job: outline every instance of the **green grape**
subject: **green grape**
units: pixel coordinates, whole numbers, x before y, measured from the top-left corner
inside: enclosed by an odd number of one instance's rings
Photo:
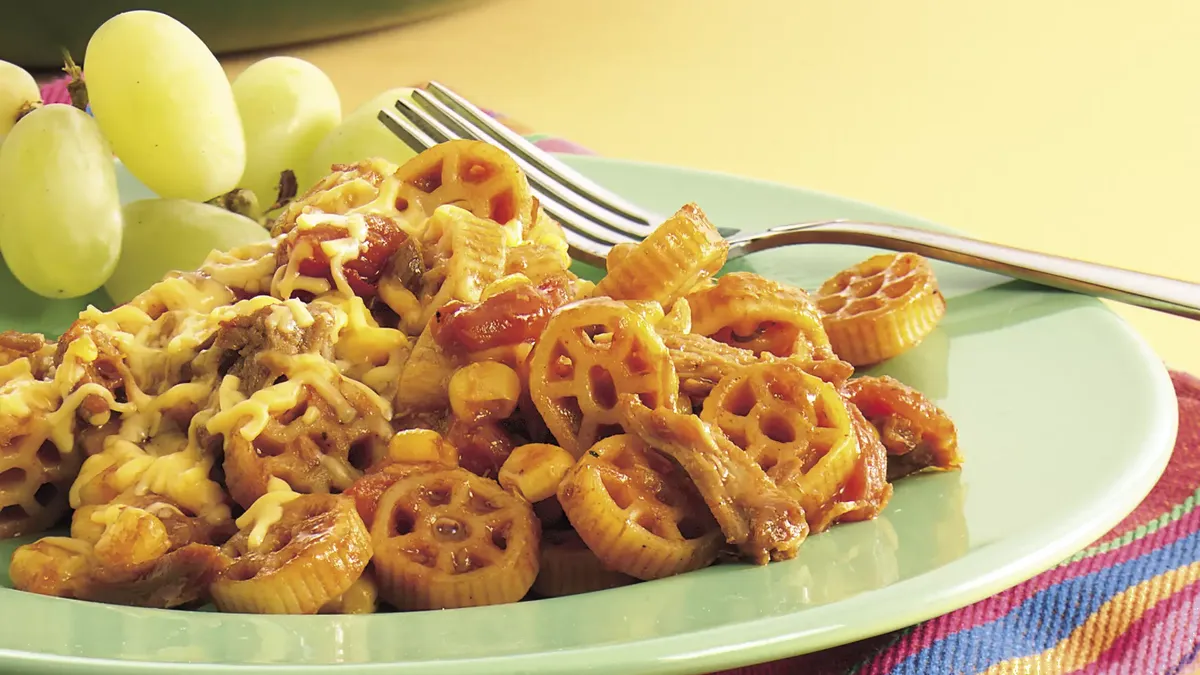
[[[41,103],[40,91],[34,78],[26,71],[20,67],[4,61],[0,61],[0,143],[4,140],[22,113]]]
[[[232,88],[240,115],[246,141],[246,167],[238,186],[255,192],[259,205],[266,209],[277,200],[280,175],[285,170],[296,171],[321,141],[341,121],[341,107],[337,92],[332,82],[318,67],[298,58],[280,56],[263,59],[250,66],[233,81]]]
[[[397,88],[382,93],[356,109],[343,120],[341,124],[324,138],[302,168],[296,172],[299,190],[301,194],[330,172],[331,165],[339,163],[351,163],[374,157],[380,157],[400,165],[417,154],[402,141],[393,135],[378,119],[379,110],[392,107],[399,98],[411,96],[412,88]]]
[[[160,196],[205,201],[235,188],[245,166],[245,143],[231,87],[220,64],[202,41],[183,24],[164,14],[150,11],[127,11],[108,20],[90,37],[84,63],[88,93],[93,114],[114,150],[132,174]]]
[[[256,221],[212,205],[178,199],[146,199],[129,203],[123,207],[125,230],[119,262],[104,287],[115,302],[126,302],[173,270],[195,270],[212,250],[227,250],[236,246],[268,239],[269,235]]]
[[[67,298],[85,295],[100,287],[111,276],[120,252],[122,233],[121,210],[114,166],[110,149],[92,117],[70,105],[52,104],[33,110],[15,125],[0,148],[0,186],[5,186],[0,205],[0,251],[14,276],[31,291],[49,298]]]

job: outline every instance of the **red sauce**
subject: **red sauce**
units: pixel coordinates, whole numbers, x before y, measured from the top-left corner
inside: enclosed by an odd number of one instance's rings
[[[500,468],[515,447],[514,440],[496,423],[470,423],[456,420],[447,432],[447,439],[459,452],[459,466],[481,477],[495,478]]]
[[[367,227],[366,238],[357,258],[345,263],[342,270],[349,285],[355,294],[365,299],[376,296],[378,282],[388,261],[408,237],[395,221],[385,216],[377,214],[368,214],[364,217]],[[304,230],[293,230],[278,250],[276,263],[286,265],[295,247],[303,240],[307,240],[311,253],[309,257],[298,262],[298,270],[301,275],[332,281],[331,263],[328,257],[321,248],[321,242],[345,238],[349,235],[345,228],[331,224],[321,224]]]
[[[470,304],[454,301],[448,303],[436,313],[433,326],[433,335],[438,344],[448,351],[471,352],[502,346],[510,346],[534,340],[543,332],[553,311],[570,300],[569,280],[564,276],[547,277],[539,286],[521,285],[494,295],[480,303]]]

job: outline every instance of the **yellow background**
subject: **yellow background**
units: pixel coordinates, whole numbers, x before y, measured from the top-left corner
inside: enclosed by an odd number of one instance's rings
[[[338,41],[278,50],[310,60],[332,76],[347,111],[387,87],[437,79],[536,128],[571,138],[605,155],[723,171],[804,186],[893,207],[996,241],[1200,281],[1192,262],[1200,245],[1200,218],[1194,198],[1200,167],[1200,3],[1190,0],[1003,0],[493,0],[487,4],[431,21]],[[1118,307],[1171,365],[1200,373],[1199,327],[1188,320]],[[226,60],[231,76],[262,54]]]

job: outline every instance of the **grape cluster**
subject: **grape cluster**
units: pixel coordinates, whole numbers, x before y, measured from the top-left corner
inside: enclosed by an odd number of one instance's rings
[[[342,119],[339,96],[331,80],[312,63],[286,56],[266,58],[250,66],[230,83],[215,56],[192,31],[169,15],[151,11],[129,11],[109,19],[91,36],[84,58],[86,96],[92,114],[68,104],[42,104],[36,80],[20,67],[0,60],[0,181],[6,196],[0,203],[0,253],[16,278],[29,289],[48,298],[80,297],[103,286],[115,302],[126,301],[171,270],[196,268],[211,251],[267,238],[266,222],[289,199],[319,181],[335,163],[351,163],[374,156],[399,164],[415,154],[376,120],[378,112],[412,90],[389,89]],[[159,197],[121,205],[114,157]]]

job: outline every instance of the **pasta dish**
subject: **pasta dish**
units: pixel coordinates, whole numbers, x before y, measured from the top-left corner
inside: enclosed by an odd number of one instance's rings
[[[11,331],[0,334],[0,538],[41,533],[69,520],[69,534],[50,534],[15,550],[9,574],[19,590],[82,600],[161,608],[215,607],[227,612],[312,614],[456,608],[588,592],[685,573],[730,557],[758,565],[793,558],[807,537],[840,523],[873,518],[887,505],[896,479],[915,472],[956,469],[961,463],[954,424],[929,398],[892,378],[851,375],[918,345],[939,323],[946,306],[928,262],[914,254],[880,254],[838,274],[811,293],[746,271],[719,275],[727,246],[699,207],[685,204],[642,242],[614,247],[598,284],[573,274],[562,229],[540,209],[521,171],[502,150],[480,142],[456,141],[433,147],[398,168],[379,159],[341,166],[277,216],[270,241],[212,253],[199,269],[172,273],[129,302],[105,312],[90,306],[58,340]]]

